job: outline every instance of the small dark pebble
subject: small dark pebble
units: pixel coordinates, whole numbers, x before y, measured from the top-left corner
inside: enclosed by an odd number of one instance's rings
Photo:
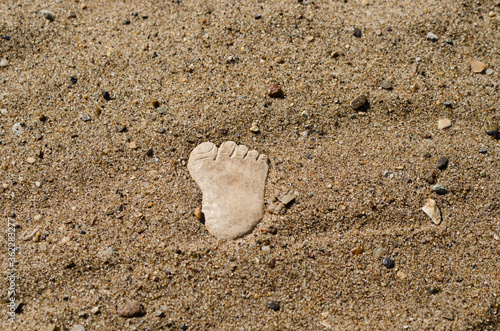
[[[432,155],[428,152],[426,152],[425,154],[424,152],[424,156],[423,154],[424,158],[430,159],[428,158],[431,158]]]
[[[279,311],[280,307],[280,306],[279,302],[273,300],[269,302],[268,302],[267,306],[271,309],[275,311]]]
[[[186,330],[188,330],[188,326],[187,326],[184,324],[183,323],[180,327],[181,329],[185,331]]]
[[[432,137],[432,135],[430,134],[422,134],[421,137],[423,139],[431,139]]]
[[[121,203],[118,207],[119,212],[120,211],[123,211],[124,208],[122,204]]]
[[[450,101],[446,101],[442,104],[445,106],[449,108],[452,108],[452,103]]]
[[[391,259],[387,257],[385,257],[382,261],[382,263],[386,268],[391,269],[395,267],[395,262]]]
[[[358,37],[356,38],[360,38],[362,35],[362,31],[360,29],[356,28],[355,28],[353,32],[353,36]]]
[[[484,154],[488,153],[487,152],[487,150],[483,148],[480,148],[479,151],[479,153]]]
[[[10,36],[6,35],[4,35],[3,38],[4,40],[9,41],[11,39]]]
[[[277,234],[277,228],[272,226],[271,226],[267,228],[267,232],[273,235]]]
[[[83,235],[84,234],[86,234],[86,231],[82,230],[80,230],[79,233]]]
[[[126,25],[130,24],[132,22],[128,19],[124,21],[123,24]]]
[[[268,260],[267,263],[268,267],[271,268],[275,268],[276,262],[274,258],[272,258]]]
[[[111,98],[111,97],[109,93],[110,92],[104,91],[103,90],[102,95],[105,100],[110,100]]]
[[[440,292],[440,289],[436,287],[432,286],[429,286],[425,288],[428,292],[432,294],[436,294]]]
[[[254,17],[256,19],[261,19],[262,18],[261,14],[255,14]]]
[[[73,85],[77,83],[78,80],[76,80],[78,79],[72,76],[70,76],[70,81],[72,85],[73,83]]]
[[[154,153],[153,148],[152,150],[151,148],[146,151],[146,156],[150,157],[153,156]]]
[[[438,169],[443,170],[445,170],[447,168],[449,161],[447,157],[442,157],[438,159],[437,164]]]
[[[305,157],[308,159],[313,159],[313,157],[310,153],[306,153]]]
[[[154,58],[158,57],[158,55],[155,51],[152,56],[152,58]]]
[[[228,133],[228,130],[223,128],[221,129],[219,129],[220,134],[225,135]]]

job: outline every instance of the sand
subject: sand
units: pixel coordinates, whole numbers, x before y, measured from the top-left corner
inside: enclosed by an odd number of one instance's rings
[[[485,132],[500,122],[499,97],[500,74],[498,1],[415,0],[311,1],[39,1],[0,1],[0,61],[0,136],[0,211],[4,228],[1,257],[3,273],[1,330],[70,330],[77,324],[88,330],[338,330],[495,330],[499,328],[500,262],[499,140]],[[192,213],[201,206],[202,194],[186,168],[190,152],[206,140],[218,145],[228,140],[268,155],[270,162],[265,191],[265,209],[286,195],[295,197],[276,214],[267,213],[251,233],[237,240],[220,241]],[[117,312],[130,299],[143,305],[146,315],[126,319]],[[421,210],[428,199],[434,199],[443,216],[438,226]],[[12,323],[8,318],[8,291],[15,288],[13,299],[19,306]],[[16,242],[14,280],[10,281],[10,243]],[[351,101],[364,94],[369,102],[360,111],[352,109]],[[266,94],[271,83],[281,86],[283,98],[271,98]],[[448,157],[448,168],[439,171],[436,160]],[[449,191],[441,196],[431,189],[437,183]],[[438,120],[449,119],[450,127],[438,130]],[[393,269],[381,263],[384,257],[394,261]]]

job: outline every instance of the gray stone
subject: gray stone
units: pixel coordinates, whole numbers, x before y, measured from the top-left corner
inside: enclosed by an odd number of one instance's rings
[[[85,331],[85,328],[81,325],[74,325],[71,330],[72,331]]]
[[[437,184],[432,187],[433,191],[440,195],[443,195],[448,193],[448,190],[443,186],[439,184]]]

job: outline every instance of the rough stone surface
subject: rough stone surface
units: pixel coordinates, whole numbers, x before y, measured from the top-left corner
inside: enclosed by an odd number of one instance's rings
[[[231,141],[226,141],[218,149],[213,143],[207,142],[198,145],[191,154],[188,163],[189,172],[201,189],[203,195],[202,210],[205,217],[205,224],[209,232],[220,239],[235,239],[251,231],[261,219],[264,213],[264,194],[265,184],[268,172],[268,159],[266,155],[260,154],[255,150],[249,150],[245,145],[237,145]]]

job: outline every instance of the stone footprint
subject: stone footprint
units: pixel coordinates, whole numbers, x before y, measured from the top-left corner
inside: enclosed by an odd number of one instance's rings
[[[255,150],[249,150],[245,145],[238,145],[234,142],[226,141],[218,148],[211,142],[200,143],[191,153],[188,163],[188,169],[191,175],[200,188],[203,194],[202,209],[205,216],[205,224],[209,232],[219,239],[234,239],[249,233],[262,218],[264,213],[264,193],[268,170],[268,159],[266,155],[260,154]]]

